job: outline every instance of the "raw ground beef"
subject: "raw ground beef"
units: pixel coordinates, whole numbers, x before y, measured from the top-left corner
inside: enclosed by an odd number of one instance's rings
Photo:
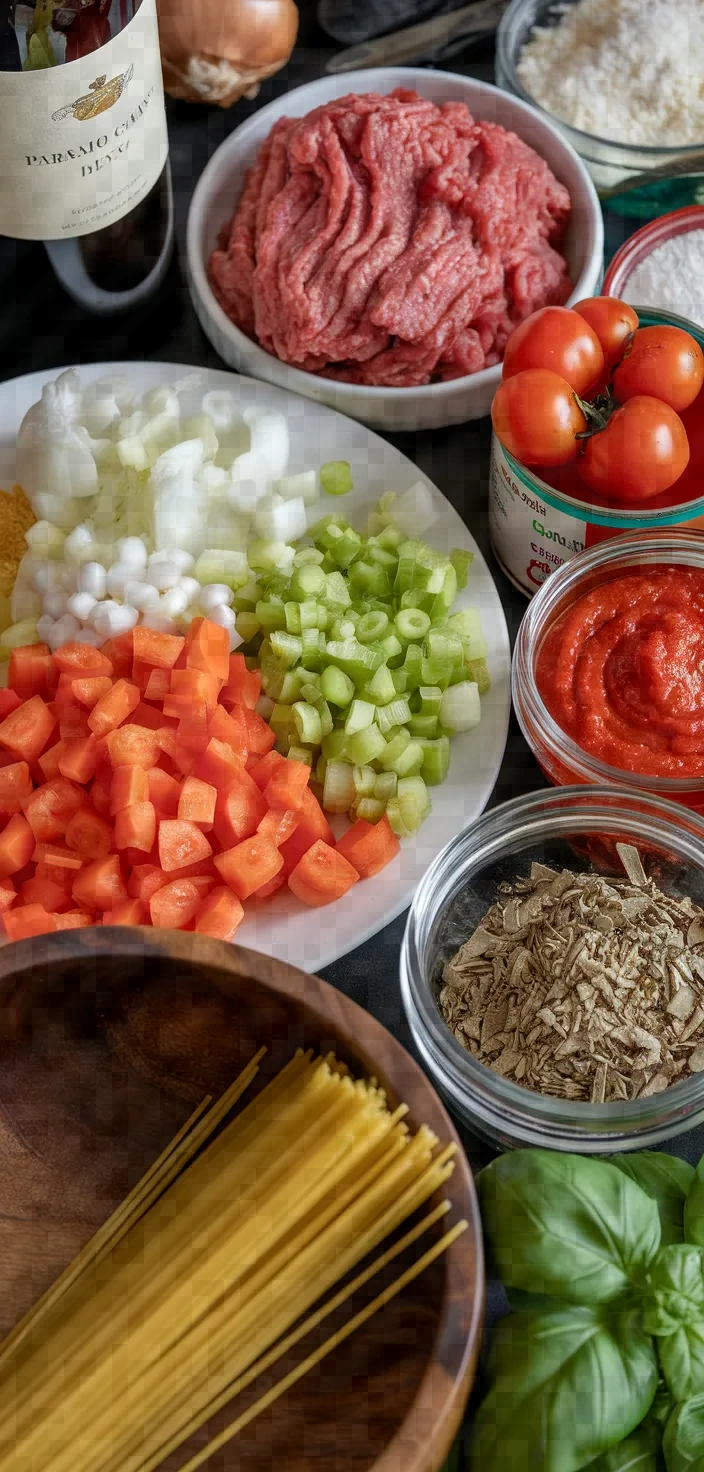
[[[302,119],[280,119],[261,148],[233,216],[210,259],[210,280],[216,295],[233,322],[282,361],[328,377],[372,385],[413,386],[468,374],[500,361],[511,330],[539,306],[565,302],[572,287],[559,246],[570,211],[570,198],[542,158],[516,135],[493,123],[475,122],[464,103],[451,102],[439,107],[406,90],[387,95],[351,95],[318,108]]]

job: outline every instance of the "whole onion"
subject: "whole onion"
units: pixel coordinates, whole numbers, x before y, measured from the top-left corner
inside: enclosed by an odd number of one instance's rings
[[[157,0],[161,49],[165,89],[173,98],[229,106],[243,96],[254,97],[262,79],[272,75],[284,65],[292,50],[297,35],[298,13],[294,0]]]

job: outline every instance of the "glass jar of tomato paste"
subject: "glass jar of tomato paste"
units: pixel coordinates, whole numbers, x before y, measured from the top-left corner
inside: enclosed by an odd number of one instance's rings
[[[616,508],[597,504],[571,464],[546,472],[550,481],[541,478],[510,455],[493,434],[489,491],[489,523],[493,551],[504,572],[519,590],[531,597],[552,573],[585,549],[626,532],[682,527],[689,530],[704,526],[704,388],[692,406],[682,414],[690,444],[690,463],[681,478],[664,494],[635,507]],[[668,325],[679,327],[691,334],[704,350],[704,330],[685,319],[662,311],[636,307],[641,326]]]
[[[673,529],[667,533],[647,532],[620,536],[580,553],[559,569],[536,593],[519,627],[512,668],[512,697],[520,727],[545,775],[556,787],[578,783],[612,783],[680,802],[704,813],[704,533]]]

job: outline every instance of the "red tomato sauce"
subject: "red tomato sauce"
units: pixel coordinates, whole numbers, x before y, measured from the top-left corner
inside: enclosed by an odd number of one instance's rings
[[[558,726],[583,749],[611,766],[642,775],[679,779],[704,778],[704,571],[672,565],[619,576],[585,593],[549,630],[537,659],[536,680],[542,700]]]

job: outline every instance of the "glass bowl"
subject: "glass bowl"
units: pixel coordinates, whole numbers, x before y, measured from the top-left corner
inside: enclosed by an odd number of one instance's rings
[[[519,98],[532,104],[541,115],[548,116],[583,160],[598,190],[608,190],[635,176],[674,160],[682,160],[700,153],[704,144],[662,147],[629,144],[583,132],[541,107],[526,90],[517,73],[519,57],[532,30],[537,26],[548,26],[558,23],[567,6],[577,0],[512,0],[502,18],[497,32],[495,73],[497,85]]]
[[[474,1058],[457,1040],[441,1015],[438,998],[443,967],[477,926],[494,900],[498,883],[527,875],[533,862],[576,871],[617,872],[617,863],[611,861],[615,841],[637,846],[646,872],[664,892],[704,905],[704,819],[659,798],[612,787],[581,787],[542,791],[503,803],[455,838],[437,857],[418,887],[408,919],[401,954],[401,984],[404,1006],[417,1050],[440,1095],[473,1133],[501,1148],[535,1146],[586,1153],[609,1153],[656,1146],[704,1121],[704,1073],[695,1073],[658,1094],[632,1101],[597,1104],[567,1101],[539,1094],[497,1074]]]

